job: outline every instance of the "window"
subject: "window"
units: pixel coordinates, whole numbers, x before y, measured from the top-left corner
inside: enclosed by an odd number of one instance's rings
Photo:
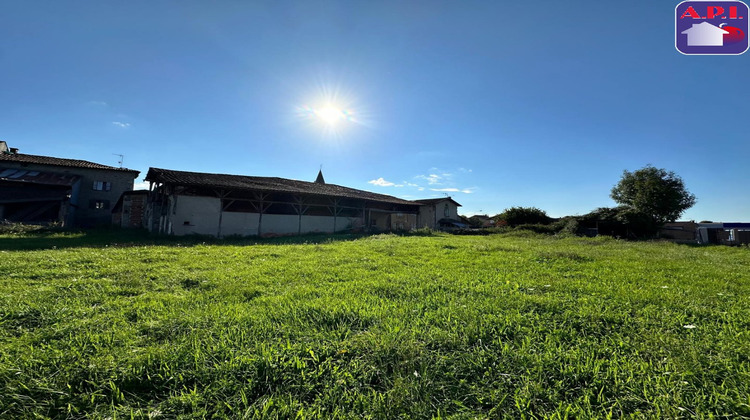
[[[447,202],[444,206],[444,217],[449,217],[449,206]]]
[[[105,210],[109,209],[109,200],[90,200],[90,209]]]
[[[110,191],[111,189],[111,182],[101,181],[94,181],[93,184],[93,190],[100,191]]]

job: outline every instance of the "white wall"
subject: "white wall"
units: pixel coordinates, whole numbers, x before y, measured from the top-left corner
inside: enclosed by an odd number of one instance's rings
[[[302,223],[302,233],[316,232],[331,233],[334,229],[334,219],[330,216],[303,216]],[[341,229],[343,218],[338,218],[336,222],[337,229]]]
[[[283,215],[263,214],[261,225],[261,235],[268,234],[276,234],[280,235],[297,234],[299,231],[299,216],[295,215]]]
[[[172,223],[172,233],[179,236],[193,234],[211,235],[216,236],[218,231],[220,203],[219,198],[187,196],[178,195],[170,208],[169,218]]]
[[[224,212],[222,216],[221,236],[239,235],[244,236],[253,236],[258,234],[258,225],[259,213]]]
[[[438,220],[446,217],[451,219],[458,220],[457,206],[453,202],[447,200],[439,203],[436,205],[437,216],[438,214]],[[446,203],[448,206],[448,216],[445,215],[445,207]]]
[[[195,234],[209,235],[216,236],[219,231],[219,221],[220,199],[212,197],[205,197],[183,196],[172,196],[174,201],[170,204],[168,216],[162,222],[162,232],[170,233],[177,236]],[[263,214],[259,233],[258,226],[260,215],[256,213],[232,212],[222,212],[221,217],[221,237],[236,235],[246,236],[263,235],[297,235],[300,231],[300,219],[298,215],[285,215]],[[311,233],[315,232],[330,233],[334,231],[334,216],[303,216],[301,223],[301,233]],[[336,232],[349,230],[354,226],[362,226],[362,218],[337,217],[335,223]],[[383,214],[384,220],[388,214]]]

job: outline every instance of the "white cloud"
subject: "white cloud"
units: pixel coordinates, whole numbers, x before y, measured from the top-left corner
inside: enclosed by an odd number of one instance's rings
[[[88,102],[89,105],[96,106],[106,107],[108,105],[106,102],[102,101],[95,101],[93,100]]]
[[[123,128],[128,128],[132,125],[129,123],[121,122],[117,121],[113,121],[112,124],[118,127]]]
[[[392,182],[386,181],[384,178],[380,177],[379,179],[373,180],[368,181],[368,183],[378,186],[385,187],[394,186],[396,185]]]
[[[419,187],[419,185],[417,184],[410,183],[407,181],[402,181],[403,186],[414,187]]]
[[[430,174],[426,176],[424,175],[419,175],[415,177],[421,179],[428,181],[426,182],[431,185],[440,185],[442,180],[442,176],[435,174]]]
[[[136,182],[134,185],[134,190],[148,190],[150,185],[150,183],[145,181],[141,182]]]
[[[477,187],[472,187],[470,188],[466,188],[462,189],[456,188],[430,188],[431,191],[440,192],[460,192],[462,193],[469,194],[473,193],[476,188]]]

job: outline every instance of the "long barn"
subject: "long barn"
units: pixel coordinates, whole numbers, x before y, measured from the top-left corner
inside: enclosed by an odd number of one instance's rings
[[[150,168],[146,177],[151,191],[146,211],[146,226],[150,231],[173,235],[201,234],[222,237],[234,235],[249,236],[288,235],[318,232],[409,230],[419,227],[435,227],[435,214],[439,205],[442,213],[457,216],[457,203],[450,198],[427,204],[326,183],[321,172],[314,183],[282,178],[188,172],[156,168]],[[420,222],[420,211],[430,213]]]

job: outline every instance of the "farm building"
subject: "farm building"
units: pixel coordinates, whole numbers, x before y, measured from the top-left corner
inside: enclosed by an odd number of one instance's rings
[[[146,177],[151,189],[145,216],[145,225],[150,231],[173,235],[201,234],[222,237],[233,235],[249,236],[288,235],[316,232],[410,230],[420,226],[436,227],[420,221],[420,209],[435,209],[435,204],[427,204],[326,183],[320,171],[315,183],[281,178],[201,173],[150,168]],[[429,214],[429,221],[436,218]]]
[[[133,189],[133,183],[139,172],[134,170],[119,168],[81,160],[22,154],[16,148],[9,148],[5,142],[0,141],[0,220],[27,223],[43,223],[56,222],[68,226],[81,226],[85,227],[109,224],[111,220],[111,209],[122,193]]]
[[[696,232],[698,225],[697,223],[690,221],[680,221],[676,222],[672,222],[666,223],[659,228],[658,234],[660,238],[669,240],[680,243],[695,243],[697,239]]]
[[[659,235],[661,238],[684,243],[712,244],[725,245],[739,245],[750,244],[750,223],[742,223],[704,222],[700,223],[690,222],[674,222],[666,224],[660,228]]]
[[[696,235],[698,243],[705,244],[740,245],[750,244],[750,223],[697,223]]]
[[[115,205],[112,210],[112,222],[113,226],[128,228],[143,228],[144,217],[149,191],[145,190],[137,190],[135,191],[127,191],[123,193]]]
[[[421,228],[426,227],[435,229],[440,228],[467,227],[459,220],[458,213],[458,209],[461,205],[450,197],[445,197],[441,198],[414,200],[421,205],[419,215],[419,222],[418,226]]]

